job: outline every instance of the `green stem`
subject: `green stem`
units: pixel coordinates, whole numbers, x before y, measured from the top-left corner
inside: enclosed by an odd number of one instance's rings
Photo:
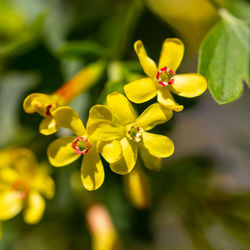
[[[143,10],[143,4],[141,0],[133,0],[128,10],[127,15],[124,21],[120,38],[114,51],[113,58],[115,60],[117,60],[122,57],[123,54],[126,48],[135,29],[138,21]]]

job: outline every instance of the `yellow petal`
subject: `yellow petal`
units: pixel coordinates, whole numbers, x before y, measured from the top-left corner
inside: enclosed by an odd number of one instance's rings
[[[134,168],[137,158],[138,151],[138,147],[137,143],[134,142],[129,140],[125,137],[120,140],[122,151],[122,157],[119,161],[112,163],[110,163],[111,170],[116,173],[123,175],[124,174],[128,174]]]
[[[162,104],[164,107],[174,111],[179,112],[183,110],[183,105],[178,105],[180,104],[176,103],[173,97],[168,88],[169,87],[164,87],[160,89],[159,89],[157,98],[158,102]]]
[[[49,162],[54,166],[59,167],[67,165],[73,162],[79,158],[81,156],[77,154],[76,154],[74,149],[72,148],[72,144],[75,138],[76,137],[71,136],[70,137],[60,138],[52,142],[49,146],[47,151]]]
[[[180,64],[182,60],[184,53],[184,46],[182,41],[176,38],[168,38],[170,39],[166,39],[163,44],[158,67],[160,69],[166,66],[167,67],[175,71],[176,71]]]
[[[103,184],[105,175],[102,162],[98,153],[95,148],[92,148],[83,158],[81,170],[81,178],[83,185],[86,189],[91,191],[97,189]]]
[[[158,157],[151,155],[147,149],[142,145],[140,145],[139,150],[140,155],[146,168],[153,171],[159,171],[162,167],[162,161],[160,157]]]
[[[137,161],[135,168],[129,174],[124,176],[125,180],[125,189],[128,197],[131,202],[136,208],[141,209],[145,209],[149,207],[151,202],[151,195],[150,184],[148,178],[143,171],[138,162]]]
[[[157,68],[155,62],[149,57],[148,56],[145,49],[143,44],[142,41],[139,40],[135,42],[134,45],[135,52],[136,52],[139,59],[141,65],[146,75],[147,75],[152,78],[156,75],[157,71]]]
[[[127,124],[136,120],[136,116],[135,112],[131,104],[125,96],[119,93],[115,92],[112,92],[114,93],[108,95],[107,98],[107,102],[111,109],[114,114],[117,118],[121,124]]]
[[[79,116],[76,111],[72,108],[67,106],[63,106],[58,108],[57,108],[54,114],[54,120],[55,118],[57,128],[61,127],[70,129],[75,135],[80,136],[84,134],[85,132],[85,128]]]
[[[0,193],[0,220],[7,220],[14,217],[15,216],[22,210],[23,206],[23,204],[21,200],[18,196],[17,192],[9,190],[10,191],[7,191]]]
[[[108,141],[116,139],[120,139],[124,134],[124,130],[123,126],[118,125],[113,123],[112,121],[104,120],[96,120],[95,122],[91,122],[93,123],[89,126],[88,127],[87,134],[92,138],[95,140],[100,141]]]
[[[200,95],[205,92],[205,91],[207,88],[207,82],[205,78],[202,75],[194,73],[189,73],[191,74],[179,74],[175,76],[174,77],[174,84],[170,85],[170,90],[174,93],[180,96],[187,97],[195,97]]]
[[[114,141],[102,142],[98,143],[98,150],[103,157],[104,157],[107,162],[112,163],[116,162],[117,161],[121,158],[122,154],[122,150],[120,142],[116,140],[112,140]]]
[[[162,135],[147,133],[149,132],[144,132],[143,135],[143,143],[146,148],[150,154],[154,156],[163,158],[171,156],[174,152],[174,143],[167,137]]]
[[[112,113],[109,107],[108,107],[104,105],[95,105],[90,109],[89,114],[89,116],[87,124],[87,128],[94,122],[97,120],[107,120],[112,121]]]
[[[15,169],[7,167],[2,167],[4,168],[0,168],[0,183],[11,184],[15,181],[16,181],[19,176],[19,174]]]
[[[39,128],[40,133],[44,135],[49,135],[54,134],[57,130],[55,121],[54,117],[50,116],[45,118],[41,121]]]
[[[173,113],[171,110],[167,109],[160,104],[159,103],[155,103],[151,105],[137,118],[136,123],[146,131],[151,129],[157,125],[160,124],[164,123],[173,117]]]
[[[40,93],[33,93],[28,96],[25,99],[23,103],[23,107],[25,112],[28,113],[34,113],[36,112],[43,116],[46,116],[46,108],[48,105],[52,105],[51,109],[49,110],[53,111],[56,107],[56,103],[52,96]]]
[[[147,101],[155,97],[157,93],[157,89],[154,83],[151,78],[142,78],[144,79],[140,79],[127,84],[124,87],[124,91],[129,100],[135,103],[142,103]]]
[[[38,223],[41,219],[43,215],[45,208],[45,202],[41,195],[37,192],[35,191],[31,191],[28,196],[26,205],[27,205],[26,209],[24,211],[24,221],[29,224],[33,224]]]

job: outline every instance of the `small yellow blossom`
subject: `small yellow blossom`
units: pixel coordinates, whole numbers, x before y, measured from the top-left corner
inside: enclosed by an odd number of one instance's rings
[[[54,196],[54,182],[48,175],[46,171],[46,167],[38,165],[35,155],[30,150],[23,148],[18,148],[14,149],[8,149],[1,152],[1,160],[6,159],[5,161],[1,161],[0,166],[0,221],[9,220],[24,210],[24,219],[26,223],[31,224],[37,223],[41,220],[45,207],[45,202],[43,196],[49,199]]]
[[[55,122],[54,115],[57,108],[64,105],[68,105],[71,101],[81,93],[85,91],[97,82],[103,70],[104,66],[102,61],[95,63],[91,64],[82,70],[71,79],[54,93],[50,95],[39,93],[33,93],[26,97],[23,103],[23,107],[25,112],[30,114],[33,113],[37,113],[44,117],[40,125],[39,129],[41,134],[48,135],[55,133],[59,129]]]
[[[47,151],[49,160],[52,165],[58,167],[68,165],[84,155],[81,167],[81,179],[84,187],[88,190],[96,190],[101,186],[104,180],[104,171],[102,162],[99,155],[99,151],[108,163],[110,163],[118,160],[121,155],[121,148],[118,142],[113,142],[99,143],[88,134],[88,128],[95,120],[108,119],[112,116],[109,110],[104,105],[97,105],[92,107],[89,114],[89,119],[87,123],[87,130],[84,126],[77,113],[70,107],[59,107],[54,114],[54,118],[58,126],[70,129],[75,135],[57,139],[50,144]]]
[[[200,95],[207,89],[207,81],[202,75],[194,73],[184,74],[176,74],[175,72],[179,66],[182,60],[184,52],[184,46],[181,40],[175,38],[170,39],[166,39],[163,44],[158,66],[158,68],[153,60],[149,58],[144,47],[143,43],[139,40],[134,43],[134,48],[138,56],[143,69],[148,78],[145,78],[137,80],[125,85],[124,90],[129,100],[136,103],[143,103],[153,98],[157,95],[157,101],[167,108],[177,112],[183,110],[183,106],[176,103],[171,93],[171,92],[183,97],[195,97]]]
[[[168,137],[146,132],[156,126],[169,120],[172,117],[173,111],[166,109],[161,105],[157,103],[151,105],[137,118],[134,110],[131,104],[125,96],[115,92],[107,96],[107,103],[112,112],[113,116],[112,120],[108,119],[97,120],[90,125],[88,131],[89,135],[98,141],[102,141],[104,142],[112,140],[120,143],[122,150],[122,157],[117,161],[110,164],[111,170],[119,174],[128,174],[134,167],[137,160],[138,148],[146,166],[152,169],[158,168],[160,159],[164,157],[168,157],[174,153],[174,144]]]
[[[130,173],[130,174],[124,176],[124,190],[127,195],[128,198],[132,204],[132,205],[138,209],[147,209],[151,204],[151,193],[150,184],[149,180],[147,176],[144,172],[139,161],[138,160],[134,168]]]

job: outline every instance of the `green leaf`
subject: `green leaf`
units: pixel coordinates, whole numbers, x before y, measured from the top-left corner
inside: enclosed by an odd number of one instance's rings
[[[245,23],[237,19],[223,9],[220,15],[224,18],[211,30],[201,46],[201,51],[199,61],[199,72],[207,78],[209,90],[216,101],[220,104],[226,104],[237,100],[241,95],[243,87],[243,80],[250,86],[249,81],[249,71],[250,33],[249,26]]]
[[[73,58],[71,57],[76,58],[88,56],[106,56],[107,54],[107,50],[103,47],[96,43],[89,41],[78,41],[76,42],[69,42],[64,45],[60,48],[58,52],[59,56]]]

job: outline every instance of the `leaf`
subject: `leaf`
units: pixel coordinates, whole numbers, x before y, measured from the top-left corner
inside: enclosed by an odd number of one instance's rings
[[[248,25],[234,17],[225,10],[221,10],[221,15],[223,18],[208,34],[201,47],[199,62],[199,72],[207,78],[209,90],[216,101],[220,104],[226,104],[237,100],[241,95],[243,87],[243,79],[250,87],[249,80],[249,58],[250,46],[249,42],[250,36],[250,31]]]
[[[62,46],[58,51],[59,56],[66,57],[71,57],[76,58],[88,56],[106,56],[107,52],[107,50],[103,47],[96,43],[89,41],[78,41],[76,42],[69,42]]]

